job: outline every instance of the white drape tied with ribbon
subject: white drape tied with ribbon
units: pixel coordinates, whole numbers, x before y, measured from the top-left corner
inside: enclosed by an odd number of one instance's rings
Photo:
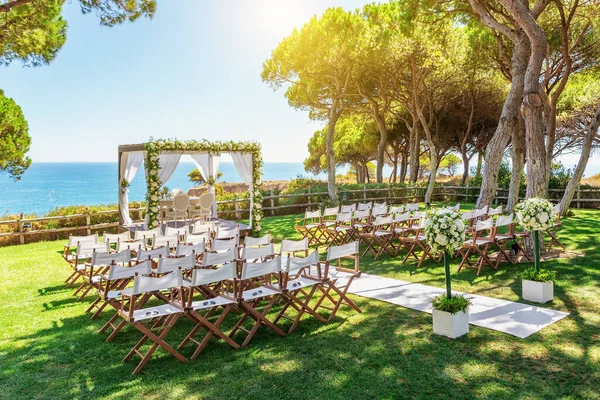
[[[213,182],[217,179],[219,170],[220,158],[220,153],[215,154],[203,153],[198,154],[192,154],[191,156],[203,179],[208,183],[211,177]],[[216,195],[213,198],[213,203],[211,213],[211,217],[217,217]],[[209,183],[208,188],[209,192],[215,194],[214,184]]]
[[[250,198],[250,206],[249,225],[251,229],[253,225],[253,206],[254,202],[253,183],[253,157],[251,153],[232,152],[231,156],[235,166],[242,180],[249,186]]]
[[[144,151],[134,151],[121,154],[118,198],[120,211],[121,220],[124,226],[130,226],[133,222],[129,214],[129,201],[128,197],[129,189],[121,185],[125,179],[129,184],[135,177],[144,160]]]

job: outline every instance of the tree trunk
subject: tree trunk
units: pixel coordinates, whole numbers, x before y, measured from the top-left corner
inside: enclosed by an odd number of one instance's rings
[[[380,134],[380,138],[379,142],[377,146],[377,162],[376,177],[377,183],[383,183],[383,175],[384,159],[385,149],[387,145],[388,139],[388,132],[383,117],[376,112],[374,116],[379,129]]]
[[[410,139],[410,148],[409,152],[410,162],[410,168],[409,183],[416,183],[418,179],[419,172],[420,138],[420,125],[418,121],[414,115],[413,118],[413,126],[411,132]]]
[[[582,153],[573,174],[568,183],[563,196],[559,205],[559,214],[563,215],[567,212],[575,192],[585,171],[595,137],[598,133],[598,129],[600,128],[600,103],[594,117],[589,126],[582,148]]]
[[[466,149],[462,148],[464,149],[461,149],[461,155],[463,163],[463,173],[461,181],[461,186],[465,186],[468,178],[469,176],[469,167],[470,159],[467,154]]]
[[[522,101],[525,75],[529,53],[529,41],[522,31],[518,34],[520,40],[515,43],[515,48],[511,62],[511,87],[503,106],[497,129],[486,149],[485,163],[480,193],[477,202],[477,208],[492,204],[497,186],[498,175],[504,152],[511,138],[514,131],[519,129],[519,107]]]
[[[550,179],[552,167],[552,163],[554,148],[556,141],[556,117],[557,109],[556,104],[550,104],[550,105],[547,111],[546,120],[546,169],[545,174],[546,186],[548,186]]]
[[[510,183],[509,192],[506,209],[506,212],[512,212],[519,199],[521,176],[524,168],[525,156],[525,137],[523,128],[513,132],[513,136],[511,140],[512,144],[511,154],[512,160],[512,173]]]
[[[481,151],[480,150],[477,154],[477,162],[475,175],[478,176],[482,175],[481,174],[483,161],[483,155]]]
[[[406,179],[408,162],[408,156],[406,153],[402,153],[401,164],[400,174],[399,181],[400,184],[404,184],[404,183]]]
[[[430,142],[429,148],[430,146],[430,156],[431,160],[430,173],[429,177],[427,190],[425,194],[425,204],[429,205],[431,202],[435,186],[435,182],[437,173],[438,165],[438,157],[437,150]]]
[[[338,109],[337,101],[334,101],[331,106],[326,137],[326,152],[328,179],[328,190],[329,196],[332,201],[337,201],[337,191],[335,179],[335,162],[334,145],[335,127],[341,113]]]

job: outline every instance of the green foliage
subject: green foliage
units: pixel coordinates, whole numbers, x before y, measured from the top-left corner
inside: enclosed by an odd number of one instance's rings
[[[5,172],[9,174],[14,180],[19,180],[21,176],[30,165],[31,161],[26,155],[30,148],[31,140],[28,131],[28,125],[21,109],[12,98],[5,97],[3,92],[0,88],[0,173]]]
[[[503,159],[498,174],[498,187],[503,188],[509,188],[512,174],[510,163],[508,159]],[[475,175],[470,178],[469,183],[470,186],[480,186],[483,178],[481,174],[479,175]],[[524,188],[526,183],[526,177],[523,171],[521,177],[520,184],[520,188]],[[474,169],[472,167],[472,172]]]
[[[565,166],[560,162],[553,162],[551,168],[551,173],[549,183],[549,189],[565,189],[568,183],[573,175],[573,170],[565,168]]]
[[[541,282],[547,282],[556,280],[556,271],[552,270],[541,269],[537,272],[535,268],[530,268],[521,272],[520,275],[521,279],[525,280],[529,280]]]
[[[446,170],[451,177],[455,175],[458,165],[460,165],[462,161],[458,156],[452,153],[448,153],[450,154],[445,155],[440,162],[439,168],[442,170]]]
[[[455,295],[448,299],[445,293],[434,298],[432,302],[433,308],[442,311],[449,312],[453,314],[466,311],[469,306],[471,305],[471,301],[465,297],[461,295]]]
[[[204,184],[205,182],[204,178],[201,175],[198,169],[193,169],[188,175],[190,182],[201,184]],[[218,172],[217,176],[217,180],[223,176],[222,172]]]

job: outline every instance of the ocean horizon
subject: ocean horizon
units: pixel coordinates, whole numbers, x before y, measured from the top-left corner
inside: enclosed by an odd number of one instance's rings
[[[117,162],[34,162],[23,175],[20,181],[14,182],[7,174],[0,175],[0,215],[16,214],[20,212],[42,215],[59,206],[117,204],[118,176]],[[314,175],[306,172],[302,162],[265,162],[263,166],[263,180],[290,180],[300,176],[322,179],[326,179],[326,174]],[[166,185],[170,188],[180,188],[186,191],[195,186],[186,175],[196,167],[193,163],[182,161]],[[141,169],[130,185],[129,202],[144,200],[146,191],[144,173]],[[221,162],[219,169],[223,174],[218,182],[242,182],[232,162]]]

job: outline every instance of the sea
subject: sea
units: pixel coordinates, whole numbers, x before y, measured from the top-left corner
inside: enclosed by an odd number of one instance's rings
[[[54,163],[33,162],[19,181],[15,182],[5,174],[0,175],[0,216],[19,213],[43,215],[57,207],[73,205],[97,205],[117,203],[118,179],[117,163],[106,162],[74,163]],[[306,172],[302,163],[283,163],[265,162],[263,166],[263,180],[289,180],[301,176],[322,179],[326,179],[326,175],[313,175]],[[180,188],[186,191],[194,186],[187,176],[196,166],[190,162],[181,162],[166,185],[170,188]],[[130,184],[129,201],[144,201],[146,189],[144,173],[142,168]],[[224,175],[218,181],[227,182],[242,182],[232,162],[221,162],[219,169]]]

